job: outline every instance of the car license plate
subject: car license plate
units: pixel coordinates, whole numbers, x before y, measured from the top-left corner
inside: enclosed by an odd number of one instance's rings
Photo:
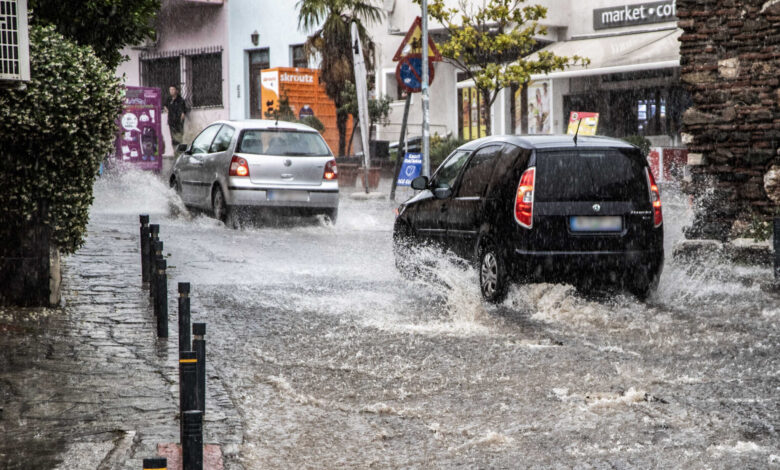
[[[268,190],[267,193],[267,200],[271,201],[288,202],[309,202],[309,195],[308,191],[298,191],[276,190]]]
[[[618,232],[622,231],[622,217],[618,216],[575,216],[570,218],[570,230],[577,232]]]

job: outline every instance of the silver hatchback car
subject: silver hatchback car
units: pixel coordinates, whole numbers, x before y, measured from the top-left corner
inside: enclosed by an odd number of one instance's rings
[[[179,156],[174,164],[169,183],[180,195],[185,205],[212,211],[216,218],[227,222],[237,210],[267,208],[307,215],[324,214],[334,222],[337,217],[339,200],[338,171],[335,158],[322,136],[314,129],[304,125],[280,121],[260,120],[218,121],[205,128]]]

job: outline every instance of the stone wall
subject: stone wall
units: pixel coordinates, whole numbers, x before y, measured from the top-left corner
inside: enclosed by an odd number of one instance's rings
[[[779,214],[780,200],[780,94],[780,0],[677,0],[678,25],[685,31],[681,38],[681,78],[692,97],[694,105],[684,113],[683,138],[689,149],[688,172],[684,189],[693,196],[696,209],[694,223],[685,230],[688,237],[725,239],[738,234],[739,228],[755,217],[766,219]]]

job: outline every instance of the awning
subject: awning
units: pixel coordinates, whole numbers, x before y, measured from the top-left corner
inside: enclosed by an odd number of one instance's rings
[[[580,65],[570,67],[563,71],[553,72],[549,74],[536,74],[531,76],[532,81],[548,78],[563,78],[620,73],[675,67],[679,67],[680,53],[680,45],[678,39],[683,31],[679,29],[673,29],[630,34],[614,35],[592,38],[558,42],[541,49],[562,56],[571,56],[576,55],[589,58],[591,62],[586,68]],[[528,58],[536,58],[535,53]]]

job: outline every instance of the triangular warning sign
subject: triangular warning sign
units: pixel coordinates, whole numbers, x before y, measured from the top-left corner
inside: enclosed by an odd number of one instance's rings
[[[413,54],[422,55],[422,36],[421,17],[417,17],[410,28],[393,57],[393,61],[400,61],[405,57]],[[429,60],[434,61],[441,61],[442,57],[430,35],[428,36],[428,52]]]

